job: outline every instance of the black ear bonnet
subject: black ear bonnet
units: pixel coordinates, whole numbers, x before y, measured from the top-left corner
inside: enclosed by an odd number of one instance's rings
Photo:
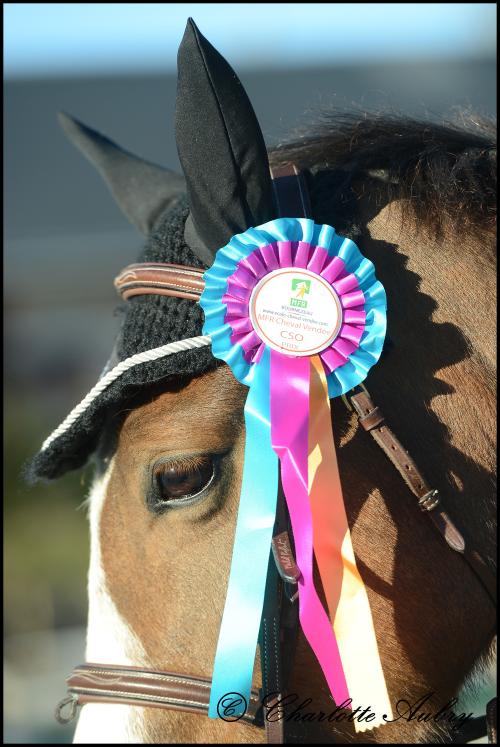
[[[242,84],[228,63],[202,35],[193,20],[189,18],[178,53],[178,79],[175,120],[176,141],[183,175],[145,161],[127,152],[107,138],[66,114],[58,115],[64,132],[98,170],[127,219],[148,238],[138,262],[162,262],[206,268],[211,265],[215,252],[235,234],[272,219],[274,210],[267,152],[258,121]],[[96,449],[105,421],[139,390],[174,376],[192,376],[201,374],[220,365],[208,347],[190,350],[131,368],[104,391],[67,430],[33,458],[28,468],[28,475],[32,480],[56,478],[65,472],[82,466]],[[198,304],[190,300],[156,295],[132,297],[122,305],[123,323],[106,370],[137,353],[202,334],[203,314]]]

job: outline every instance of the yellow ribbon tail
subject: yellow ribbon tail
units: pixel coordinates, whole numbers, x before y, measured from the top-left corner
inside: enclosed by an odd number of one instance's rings
[[[339,649],[353,710],[360,706],[360,712],[369,707],[370,720],[354,718],[355,732],[362,732],[382,725],[392,718],[392,711],[379,653],[371,611],[365,586],[357,568],[344,503],[332,430],[331,413],[326,376],[320,357],[315,355],[311,359],[309,449],[308,465],[310,502],[313,520],[314,551],[329,611]]]

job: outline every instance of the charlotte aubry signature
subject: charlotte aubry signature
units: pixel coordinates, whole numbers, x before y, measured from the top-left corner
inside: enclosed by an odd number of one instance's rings
[[[299,702],[299,696],[294,693],[281,697],[276,693],[270,693],[263,698],[263,704],[268,708],[266,717],[268,721],[323,722],[363,722],[368,723],[374,720],[378,715],[369,707],[359,706],[351,710],[345,710],[352,706],[352,699],[346,700],[329,713],[321,711],[308,710],[313,698],[306,698]],[[386,723],[393,723],[400,720],[417,723],[430,722],[445,724],[453,729],[459,729],[472,717],[472,713],[457,714],[451,709],[458,704],[458,698],[453,698],[442,706],[436,709],[429,706],[429,702],[435,695],[434,691],[424,695],[414,702],[406,699],[401,699],[396,702],[392,719],[385,714],[381,716]]]
[[[393,715],[393,719],[387,719],[384,715],[384,720],[389,723],[403,719],[408,721],[425,722],[445,723],[453,729],[459,729],[473,716],[473,712],[466,714],[465,713],[457,714],[451,709],[459,703],[457,698],[452,699],[435,711],[424,708],[425,704],[436,694],[431,692],[422,697],[413,704],[403,698],[397,701],[395,709],[397,715]]]

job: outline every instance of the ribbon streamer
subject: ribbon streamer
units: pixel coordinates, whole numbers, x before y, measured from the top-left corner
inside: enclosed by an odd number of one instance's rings
[[[299,581],[299,617],[302,629],[321,666],[334,700],[338,706],[349,698],[349,694],[338,647],[327,615],[316,592],[313,579],[313,527],[309,500],[308,477],[308,447],[310,360],[304,357],[300,358],[289,357],[271,350],[271,433],[272,447],[280,458],[282,483],[290,515],[294,537],[297,564],[302,575]]]
[[[271,446],[269,393],[270,389],[270,363],[269,350],[265,350],[259,363],[252,366],[249,390],[244,410],[246,435],[242,484],[228,588],[215,659],[208,715],[215,719],[218,715],[217,706],[221,698],[229,693],[240,693],[249,704],[256,648],[262,611],[273,528],[275,519],[278,487],[278,459]],[[237,715],[243,714],[244,706],[239,710],[235,708]]]
[[[353,707],[370,708],[376,717],[370,722],[353,720],[358,733],[385,723],[382,716],[392,719],[391,706],[383,673],[366,589],[357,568],[344,503],[335,447],[333,439],[330,403],[328,395],[328,386],[322,362],[317,355],[310,359],[310,378],[309,479],[310,501],[312,516],[315,554],[342,662]]]

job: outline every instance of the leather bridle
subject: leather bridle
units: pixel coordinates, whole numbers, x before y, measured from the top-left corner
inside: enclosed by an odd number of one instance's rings
[[[285,695],[298,627],[297,583],[300,573],[294,561],[292,534],[284,497],[280,491],[269,565],[259,642],[262,676],[262,689],[253,691],[243,721],[266,729],[267,743],[284,743],[286,735],[284,718],[267,719],[266,715]],[[86,663],[75,668],[67,680],[68,696],[57,705],[56,718],[62,723],[67,723],[75,716],[77,707],[89,703],[115,703],[152,707],[196,713],[207,713],[211,683],[210,678],[134,667]],[[496,606],[496,581],[492,572],[478,551],[470,546],[442,506],[438,490],[429,486],[415,462],[389,427],[365,386],[360,385],[343,396],[344,404],[356,414],[359,424],[374,440],[393,464],[416,499],[418,507],[429,519],[449,548],[466,562],[492,602]],[[116,277],[115,286],[125,300],[136,295],[155,294],[198,300],[203,290],[203,269],[163,263],[130,264]],[[312,217],[305,179],[293,164],[279,169],[271,169],[276,206],[279,216]],[[470,720],[453,741],[459,742],[477,738],[487,731],[489,740],[496,743],[496,698],[488,704],[486,716]]]

